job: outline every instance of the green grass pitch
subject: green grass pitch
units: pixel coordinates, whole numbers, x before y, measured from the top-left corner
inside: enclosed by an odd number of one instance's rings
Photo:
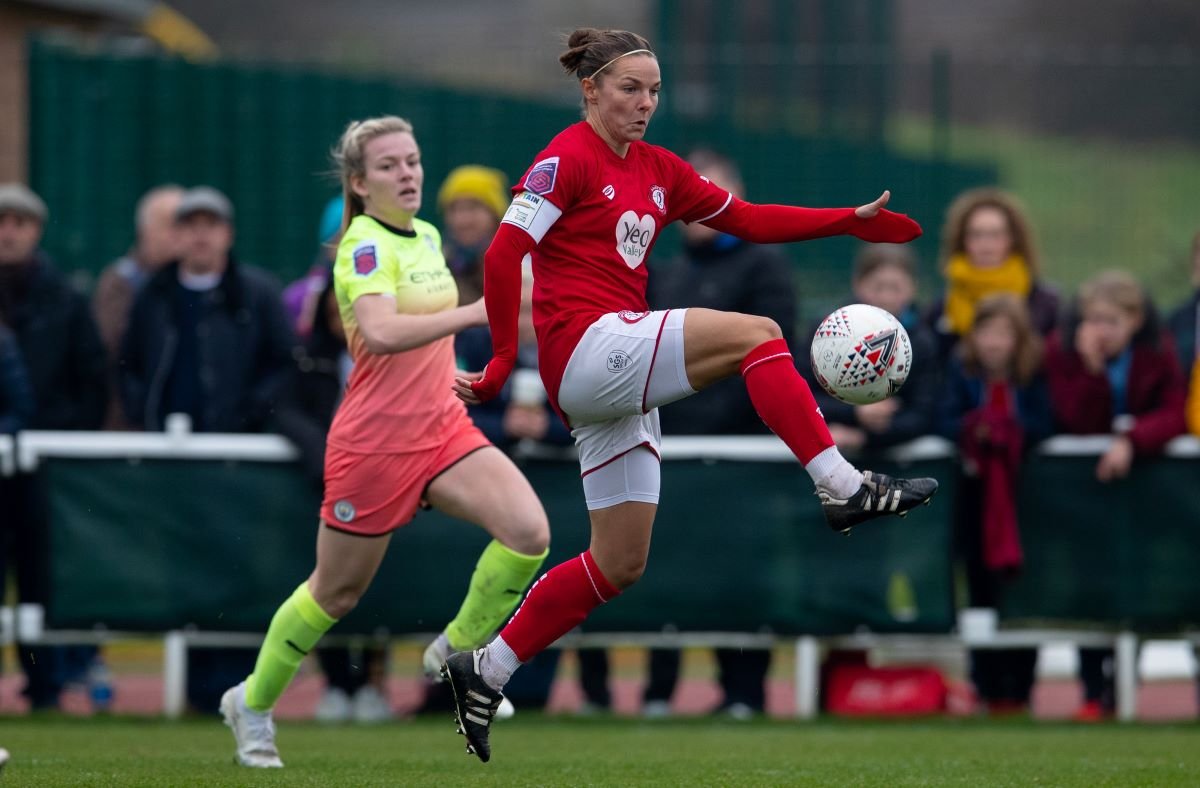
[[[0,721],[0,744],[13,754],[1,778],[3,784],[29,786],[96,786],[285,785],[289,786],[630,785],[853,785],[860,786],[1195,785],[1200,782],[1200,726],[1073,726],[1015,721],[852,722],[826,721],[808,724],[773,721],[742,723],[705,720],[654,722],[610,718],[579,720],[528,715],[497,726],[493,733],[493,761],[487,765],[465,755],[462,737],[454,735],[452,722],[429,719],[374,727],[325,727],[308,723],[282,723],[278,741],[287,768],[270,772],[251,771],[232,765],[232,737],[216,719],[174,723],[137,719],[6,718]]]

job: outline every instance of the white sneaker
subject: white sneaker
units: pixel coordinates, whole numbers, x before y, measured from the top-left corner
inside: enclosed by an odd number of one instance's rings
[[[316,721],[324,723],[338,723],[350,720],[353,712],[350,698],[343,689],[335,687],[327,687],[323,693],[314,714]]]
[[[723,708],[722,713],[727,717],[736,721],[748,721],[753,719],[756,715],[755,710],[746,703],[739,702],[735,702]]]
[[[219,705],[225,724],[232,729],[237,747],[236,760],[240,765],[257,768],[281,768],[283,765],[275,745],[275,728],[270,712],[257,712],[248,708],[245,703],[245,681],[225,692]]]
[[[641,711],[642,718],[651,719],[666,719],[672,715],[671,702],[662,700],[652,700],[644,702]]]
[[[422,662],[423,671],[427,679],[435,683],[440,683],[444,680],[441,674],[441,669],[448,657],[453,653],[447,638],[443,632],[424,650]]]
[[[384,694],[374,686],[364,685],[355,694],[353,698],[353,718],[356,723],[373,724],[385,722],[391,719],[393,714],[390,704]]]

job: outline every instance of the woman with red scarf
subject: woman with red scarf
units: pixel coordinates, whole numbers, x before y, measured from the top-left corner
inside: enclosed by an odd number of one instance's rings
[[[1006,579],[1019,569],[1023,561],[1016,510],[1016,486],[1022,453],[1051,432],[1051,415],[1047,388],[1040,374],[1041,345],[1023,301],[1009,293],[983,298],[976,307],[972,329],[965,334],[948,366],[939,430],[959,445],[963,465],[955,511],[957,550],[965,566],[970,607],[996,607]],[[1036,653],[1027,649],[979,650],[971,652],[971,676],[981,700],[994,712],[1022,708],[1028,703]]]

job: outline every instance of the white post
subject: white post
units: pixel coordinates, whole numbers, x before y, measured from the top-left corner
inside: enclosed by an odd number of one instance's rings
[[[796,714],[798,718],[808,720],[814,719],[817,715],[819,696],[819,644],[817,638],[807,635],[798,638],[795,647],[795,694]]]
[[[169,719],[179,719],[185,710],[186,700],[187,660],[187,639],[184,632],[176,630],[166,633],[164,641],[164,667],[163,708],[165,716]]]
[[[1125,631],[1118,634],[1115,646],[1115,686],[1117,718],[1124,722],[1134,721],[1136,713],[1137,677],[1136,671],[1137,653],[1137,636],[1131,632]]]

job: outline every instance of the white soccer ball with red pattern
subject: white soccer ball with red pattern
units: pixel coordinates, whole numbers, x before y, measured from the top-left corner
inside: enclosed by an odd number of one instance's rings
[[[819,384],[832,396],[848,404],[861,405],[880,401],[896,393],[908,377],[912,363],[912,348],[908,334],[900,322],[891,314],[883,309],[863,304],[853,304],[837,309],[823,320],[813,338],[810,354],[812,369]]]

